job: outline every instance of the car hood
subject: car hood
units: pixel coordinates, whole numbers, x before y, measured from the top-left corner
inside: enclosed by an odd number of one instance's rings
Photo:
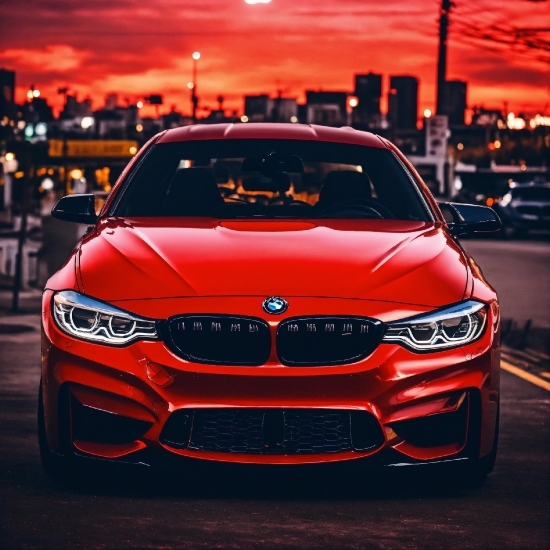
[[[467,278],[466,262],[462,251],[439,224],[408,221],[382,220],[324,220],[302,221],[274,220],[228,221],[193,218],[157,218],[125,219],[112,218],[102,220],[93,232],[83,239],[77,263],[81,284],[86,294],[108,301],[176,297],[219,296],[299,296],[381,300],[431,306],[435,307],[461,300],[464,296]]]

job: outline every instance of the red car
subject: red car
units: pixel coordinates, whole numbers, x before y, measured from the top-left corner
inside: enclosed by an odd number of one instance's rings
[[[153,138],[128,165],[97,216],[92,194],[63,197],[51,213],[57,218],[91,225],[63,267],[48,281],[43,296],[42,366],[39,403],[39,437],[42,461],[48,474],[59,475],[85,458],[144,463],[161,454],[202,460],[262,464],[299,464],[362,460],[388,466],[430,464],[463,465],[461,476],[481,480],[492,470],[496,456],[499,410],[499,308],[496,294],[455,236],[462,233],[498,230],[501,222],[489,208],[447,203],[440,208],[412,166],[390,142],[376,135],[353,130],[290,124],[195,125],[166,131]]]

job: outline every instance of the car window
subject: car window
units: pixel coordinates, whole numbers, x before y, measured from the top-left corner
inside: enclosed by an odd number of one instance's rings
[[[513,197],[520,200],[525,201],[550,201],[550,187],[527,187],[523,188],[515,188],[513,191]]]
[[[205,216],[219,218],[287,217],[296,218],[377,218],[430,221],[431,218],[409,176],[390,151],[385,149],[325,142],[290,140],[198,140],[189,142],[157,144],[134,174],[123,184],[120,196],[109,214],[120,216]]]

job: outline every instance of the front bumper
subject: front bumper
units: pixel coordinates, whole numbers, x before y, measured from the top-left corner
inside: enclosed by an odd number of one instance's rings
[[[488,328],[480,340],[461,348],[430,354],[415,354],[398,345],[382,344],[368,357],[355,363],[331,367],[283,367],[273,356],[263,367],[230,367],[195,364],[177,357],[161,342],[138,342],[122,348],[93,344],[69,337],[56,327],[50,316],[51,291],[45,291],[43,306],[42,377],[47,438],[51,451],[65,453],[74,453],[114,460],[134,461],[146,450],[161,450],[170,454],[205,460],[265,464],[295,464],[343,461],[391,454],[393,462],[412,463],[460,458],[466,454],[484,456],[492,450],[496,422],[499,381],[498,321],[489,307]],[[297,453],[278,447],[282,440],[264,428],[265,448],[213,448],[206,445],[191,445],[165,437],[169,419],[177,418],[174,413],[191,420],[183,420],[181,430],[206,415],[211,419],[231,410],[223,418],[260,418],[259,422],[288,426],[287,418],[307,415],[316,410],[316,419],[339,418],[350,443],[335,450],[322,447],[319,452],[302,446]],[[322,305],[328,313],[359,313],[384,320],[396,306],[331,300]],[[356,445],[362,432],[345,418],[372,418],[372,445]],[[281,319],[266,318],[274,330]],[[207,306],[196,303],[197,311]]]

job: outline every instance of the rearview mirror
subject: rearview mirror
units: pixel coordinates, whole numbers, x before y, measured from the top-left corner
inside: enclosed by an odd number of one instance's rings
[[[259,172],[264,175],[271,176],[279,172],[300,173],[304,173],[304,166],[301,158],[295,155],[281,154],[273,152],[264,158],[256,157],[248,157],[243,160],[241,170],[244,172]]]
[[[500,230],[501,226],[500,219],[494,210],[486,206],[482,206],[458,203],[438,203],[441,209],[446,215],[446,219],[450,218],[453,220],[448,222],[448,226],[452,234],[457,235],[461,235],[478,232],[492,232]]]
[[[54,218],[66,221],[88,224],[95,224],[98,218],[95,212],[95,196],[92,194],[78,194],[62,197],[53,208],[51,213]]]

